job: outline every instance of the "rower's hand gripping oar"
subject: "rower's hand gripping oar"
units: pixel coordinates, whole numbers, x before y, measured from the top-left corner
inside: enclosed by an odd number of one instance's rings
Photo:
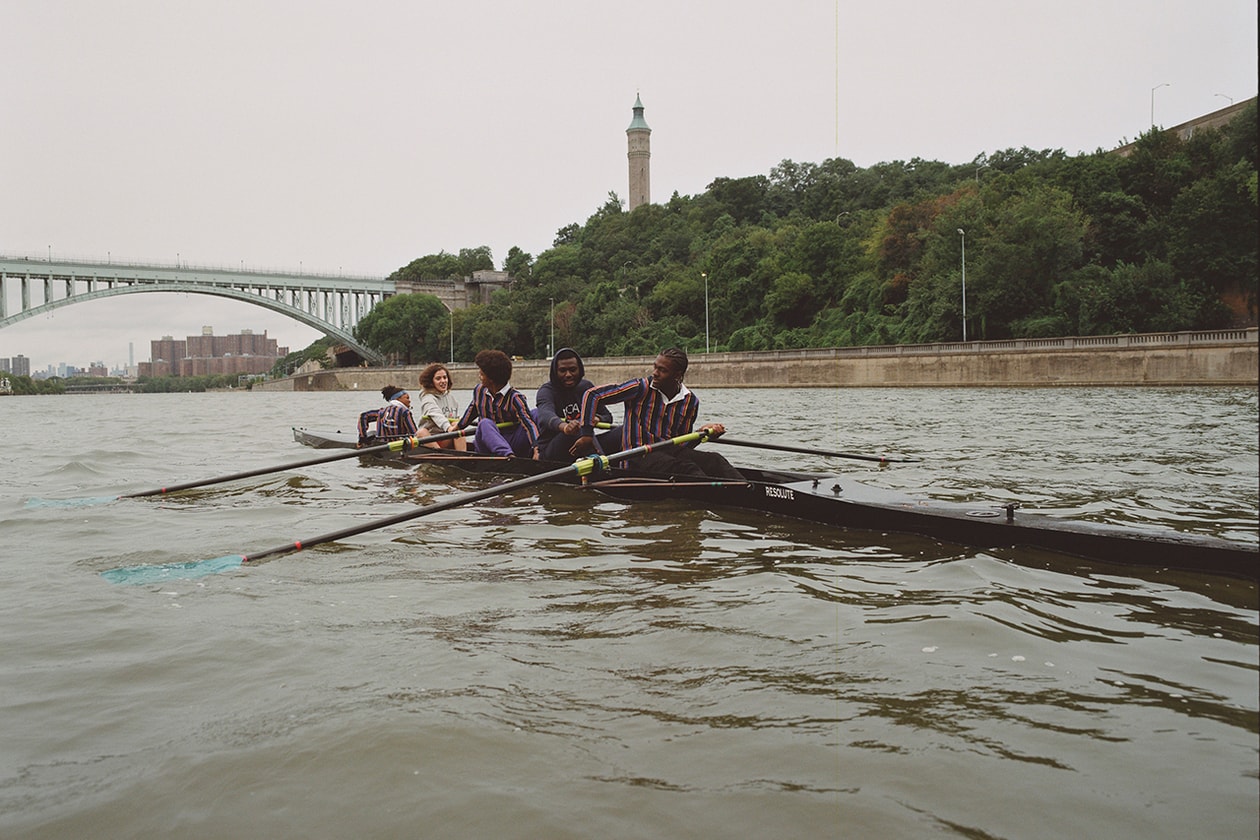
[[[852,459],[884,463],[919,463],[921,459],[909,458],[891,458],[884,456],[878,456],[822,450],[769,443],[761,441],[749,441],[733,439],[724,436],[712,439],[717,443],[757,448],[823,456]]]
[[[304,540],[298,540],[247,555],[229,555],[208,560],[152,566],[125,567],[102,572],[101,576],[114,583],[146,584],[172,579],[194,578],[229,570],[261,559],[295,552],[307,548],[397,524],[469,503],[493,497],[514,490],[530,487],[572,474],[583,478],[598,470],[604,470],[614,463],[640,456],[665,447],[699,443],[709,439],[706,432],[696,432],[644,445],[605,456],[592,455],[560,468],[487,488],[458,495],[374,522],[353,526]]]

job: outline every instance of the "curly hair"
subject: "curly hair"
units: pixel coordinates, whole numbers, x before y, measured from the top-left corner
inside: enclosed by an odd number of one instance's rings
[[[419,384],[423,391],[436,394],[437,392],[434,383],[435,376],[440,371],[446,371],[448,378],[448,390],[453,390],[453,381],[450,376],[450,373],[446,366],[440,363],[432,363],[424,368],[419,375]]]
[[[476,354],[474,361],[476,365],[499,389],[510,382],[513,367],[511,359],[500,350],[482,350]]]

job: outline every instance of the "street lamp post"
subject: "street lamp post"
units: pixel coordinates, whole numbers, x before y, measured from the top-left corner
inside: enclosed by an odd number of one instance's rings
[[[1163,83],[1156,86],[1151,89],[1151,127],[1155,127],[1154,106],[1155,91],[1166,86],[1171,86],[1171,83]]]
[[[704,281],[705,311],[705,320],[706,354],[710,352],[709,312],[709,296],[707,272],[702,272],[702,277]]]
[[[453,303],[450,312],[450,362],[452,365],[454,361],[453,350],[454,345],[453,340],[454,336],[453,313]]]
[[[548,356],[549,358],[553,357],[555,352],[554,329],[554,298],[550,298],[550,335],[548,349]]]
[[[960,236],[961,246],[962,298],[962,340],[965,344],[967,340],[966,319],[966,285],[965,278],[966,274],[965,249],[965,231],[960,228],[956,230]]]
[[[1215,96],[1225,98],[1228,100],[1231,106],[1234,104],[1234,98],[1222,93],[1217,93],[1213,95]]]

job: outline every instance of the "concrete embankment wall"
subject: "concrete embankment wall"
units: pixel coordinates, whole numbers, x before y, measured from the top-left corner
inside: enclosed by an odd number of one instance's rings
[[[1256,328],[1223,331],[892,346],[692,355],[686,381],[695,387],[997,387],[1233,385],[1254,387],[1260,384],[1260,342]],[[414,388],[421,365],[389,368],[348,368],[304,373],[255,385],[257,389],[302,391],[349,390],[376,391],[388,384]],[[599,384],[648,375],[654,357],[621,357],[584,360],[588,378]],[[546,360],[522,360],[514,364],[513,383],[528,393],[547,379],[549,364]],[[469,390],[476,381],[476,367],[466,362],[448,364],[457,390]]]

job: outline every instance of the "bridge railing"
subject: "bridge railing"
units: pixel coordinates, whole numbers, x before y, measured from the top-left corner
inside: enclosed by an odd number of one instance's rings
[[[284,276],[330,278],[370,282],[383,282],[386,278],[380,275],[347,273],[341,267],[335,272],[309,269],[301,263],[296,267],[290,266],[270,266],[248,265],[242,260],[235,264],[195,262],[178,257],[173,261],[143,259],[145,260],[113,258],[111,254],[103,258],[99,255],[66,254],[53,251],[48,254],[32,253],[0,253],[0,260],[29,263],[32,272],[39,272],[38,266],[61,265],[81,266],[96,269],[144,269],[212,272],[264,276]]]

